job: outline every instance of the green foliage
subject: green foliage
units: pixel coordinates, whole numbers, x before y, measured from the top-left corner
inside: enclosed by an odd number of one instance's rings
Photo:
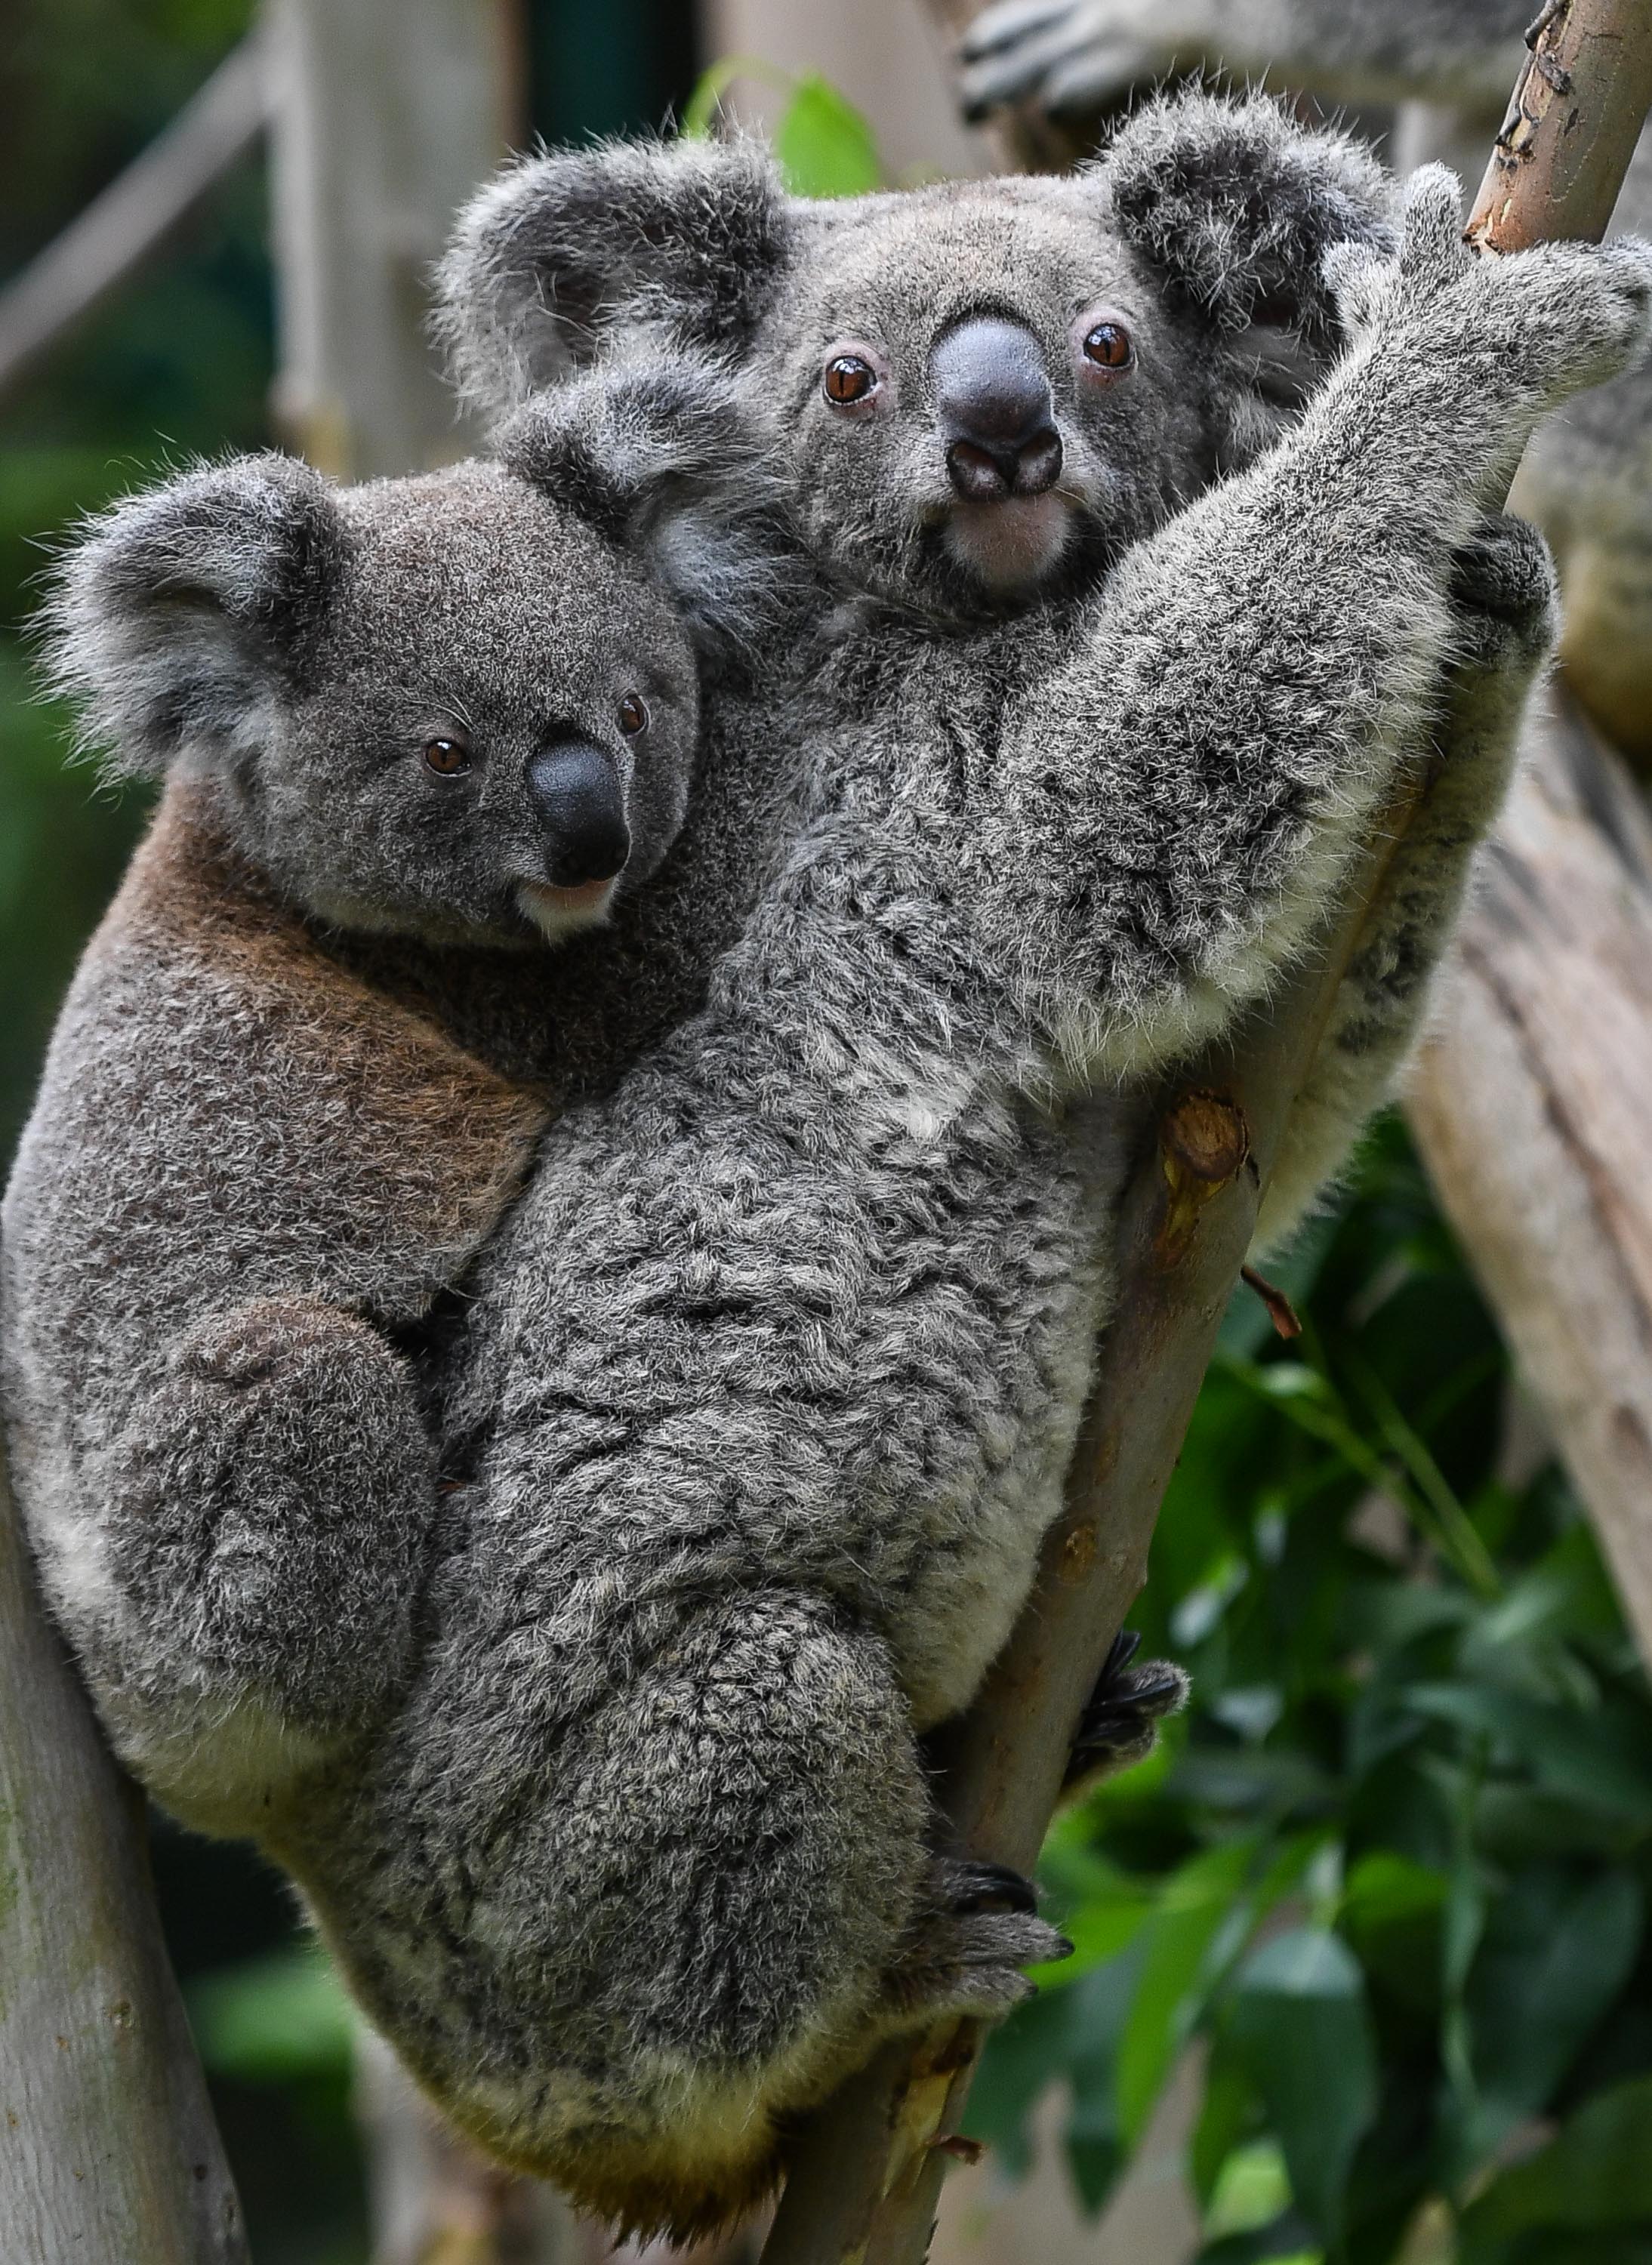
[[[683,113],[682,131],[688,136],[709,134],[729,88],[740,79],[754,79],[778,88],[789,98],[772,133],[775,153],[790,191],[800,197],[833,198],[862,194],[884,186],[884,173],[870,123],[828,81],[813,73],[794,78],[766,62],[732,56],[721,60],[704,73]]]
[[[1519,1474],[1504,1447],[1508,1363],[1395,1123],[1374,1140],[1352,1192],[1283,1274],[1307,1324],[1294,1346],[1278,1345],[1248,1294],[1231,1311],[1165,1511],[1137,1624],[1193,1671],[1194,1702],[1146,1765],[1093,1791],[1057,1822],[1043,1864],[1051,1902],[1079,1949],[989,2046],[970,2122],[1015,2171],[1028,2161],[1027,2115],[1047,2082],[1068,2086],[1067,2164],[1087,2207],[1106,2202],[1189,2043],[1203,2045],[1204,2094],[1187,2169],[1206,2222],[1203,2265],[1321,2254],[1341,2265],[1387,2265],[1426,2206],[1459,2225],[1461,2265],[1562,2265],[1565,2260],[1652,2258],[1652,2021],[1644,1907],[1652,1869],[1652,1706],[1590,1531],[1553,1468]]]

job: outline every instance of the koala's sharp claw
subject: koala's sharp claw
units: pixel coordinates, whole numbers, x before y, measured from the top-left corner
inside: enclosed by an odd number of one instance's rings
[[[1030,1881],[1011,1868],[993,1862],[965,1861],[949,1864],[945,1870],[945,1886],[949,1908],[956,1913],[964,1914],[1000,1907],[1028,1914],[1037,1910],[1037,1890]]]
[[[1131,1666],[1141,1644],[1139,1633],[1124,1629],[1115,1640],[1077,1730],[1065,1781],[1069,1787],[1100,1766],[1125,1766],[1146,1757],[1155,1743],[1158,1721],[1180,1708],[1187,1695],[1188,1679],[1183,1671],[1169,1660],[1149,1661],[1138,1669]]]

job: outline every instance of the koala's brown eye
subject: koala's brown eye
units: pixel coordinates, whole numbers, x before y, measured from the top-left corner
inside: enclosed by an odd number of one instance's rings
[[[848,405],[867,399],[877,385],[877,376],[871,365],[859,355],[840,354],[826,364],[823,382],[826,397],[838,405]]]
[[[1098,368],[1117,371],[1129,366],[1133,352],[1129,334],[1122,324],[1109,319],[1095,324],[1082,339],[1082,351],[1087,360]]]
[[[618,718],[622,732],[628,736],[636,737],[646,729],[650,720],[649,710],[642,696],[634,693],[627,696],[620,702],[617,711]]]
[[[426,744],[423,758],[429,769],[443,776],[457,776],[469,770],[470,767],[469,752],[462,742],[450,738],[438,737]]]

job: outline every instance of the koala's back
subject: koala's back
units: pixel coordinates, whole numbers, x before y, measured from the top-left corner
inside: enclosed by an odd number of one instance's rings
[[[177,1332],[218,1305],[286,1293],[318,1297],[392,1327],[417,1321],[491,1229],[526,1170],[546,1114],[541,1103],[459,1051],[435,1026],[341,968],[224,841],[207,790],[177,782],[88,950],[64,1006],[6,1199],[0,1314],[5,1406],[18,1489],[39,1547],[43,1505],[109,1438],[140,1392],[162,1372]]]

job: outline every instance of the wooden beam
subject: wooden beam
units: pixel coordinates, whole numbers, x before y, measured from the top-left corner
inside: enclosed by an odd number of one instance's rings
[[[276,98],[272,182],[280,342],[274,411],[284,438],[325,472],[352,479],[426,469],[464,455],[478,437],[459,419],[454,397],[438,373],[427,339],[430,270],[444,247],[455,212],[523,133],[520,13],[511,0],[268,0],[266,20]]]
[[[111,1759],[81,1687],[42,1613],[0,1465],[0,2258],[29,2265],[249,2265],[240,2210],[161,1934],[150,1883],[141,1797]]]

